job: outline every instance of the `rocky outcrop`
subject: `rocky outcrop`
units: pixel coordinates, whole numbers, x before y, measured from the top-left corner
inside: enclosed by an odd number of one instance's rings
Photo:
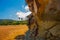
[[[36,37],[34,36],[37,36],[38,32],[38,24],[37,24],[35,19],[33,15],[31,14],[27,17],[29,18],[28,21],[28,26],[30,30],[29,29],[29,33],[30,31],[29,36],[30,34],[29,39],[31,40],[35,40]]]
[[[24,40],[25,38],[25,36],[23,35],[19,35],[15,37],[15,40]]]
[[[31,19],[28,21],[31,22],[31,24],[30,24],[30,33],[31,35],[30,36],[31,36],[32,40],[59,40],[60,39],[60,18],[59,17],[60,17],[60,8],[59,8],[60,7],[60,0],[26,0],[27,3],[29,7],[31,12],[32,12],[33,17],[29,17]],[[32,23],[33,20],[35,20],[33,23],[33,24]],[[32,31],[33,33],[31,33]],[[33,19],[34,16],[34,19]],[[36,31],[37,28],[37,31]],[[36,33],[36,36],[35,36]],[[33,25],[31,26],[31,25]],[[32,21],[31,21],[32,20]],[[32,29],[33,29],[33,30]],[[34,31],[35,30],[35,31]],[[34,36],[33,36],[34,35]]]

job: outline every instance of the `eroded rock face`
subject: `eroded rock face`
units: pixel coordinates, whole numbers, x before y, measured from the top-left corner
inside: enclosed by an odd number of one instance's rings
[[[19,35],[15,37],[15,40],[24,40],[25,38],[25,36],[23,35]]]
[[[32,12],[32,14],[35,20],[33,24],[30,24],[30,27],[32,27],[30,30],[32,30],[32,31],[29,32],[34,32],[35,35],[37,33],[37,36],[34,36],[34,39],[33,40],[44,40],[45,39],[45,40],[59,40],[60,39],[60,18],[59,17],[60,17],[60,8],[59,7],[60,7],[60,0],[26,0],[27,3],[29,7],[31,12]],[[36,32],[36,29],[35,28],[38,28],[38,31]],[[33,36],[32,35],[33,35],[33,33],[29,33],[32,34],[31,36],[33,38]],[[35,31],[34,30],[32,30],[32,28],[35,29]],[[32,17],[30,19],[33,20]],[[34,25],[34,26],[31,26],[31,25]],[[30,22],[31,22],[31,21]],[[35,26],[35,27],[34,26]],[[34,28],[33,27],[34,27]],[[38,32],[38,33],[37,32]],[[38,38],[37,38],[38,37]],[[36,38],[37,38],[37,39]]]

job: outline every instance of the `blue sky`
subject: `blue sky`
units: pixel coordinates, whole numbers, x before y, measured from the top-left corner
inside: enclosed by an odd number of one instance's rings
[[[15,19],[15,20],[19,18],[17,17],[16,13],[20,11],[25,12],[26,12],[24,8],[27,4],[26,4],[25,0],[0,0],[0,19]]]

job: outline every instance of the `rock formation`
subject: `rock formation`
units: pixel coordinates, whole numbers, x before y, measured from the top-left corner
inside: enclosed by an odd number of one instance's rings
[[[26,0],[27,3],[31,12],[32,12],[33,17],[29,16],[30,20],[29,18],[29,23],[30,35],[29,33],[30,37],[28,38],[32,38],[29,40],[60,40],[60,17],[59,19],[60,15],[60,7],[59,9],[60,5],[60,0]]]
[[[24,40],[25,38],[25,36],[23,35],[19,35],[17,36],[16,36],[15,40]]]

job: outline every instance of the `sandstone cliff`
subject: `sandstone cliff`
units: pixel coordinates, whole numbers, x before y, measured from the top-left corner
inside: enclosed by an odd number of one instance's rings
[[[30,31],[30,33],[31,35],[30,35],[32,39],[31,40],[59,40],[60,39],[60,18],[59,17],[60,17],[60,8],[59,7],[60,7],[60,0],[26,0],[27,4],[28,4],[29,8],[32,13],[33,17],[31,17],[31,18],[29,17],[31,20],[28,21],[32,22],[33,20],[32,18],[34,17],[34,19],[35,21],[33,22],[33,24],[30,24],[30,26],[31,27],[30,30],[32,30],[32,31]],[[33,32],[31,33],[31,32]],[[32,21],[31,20],[32,20]],[[32,26],[31,25],[32,25]],[[32,29],[33,29],[33,30]],[[35,30],[35,31],[34,31]]]

